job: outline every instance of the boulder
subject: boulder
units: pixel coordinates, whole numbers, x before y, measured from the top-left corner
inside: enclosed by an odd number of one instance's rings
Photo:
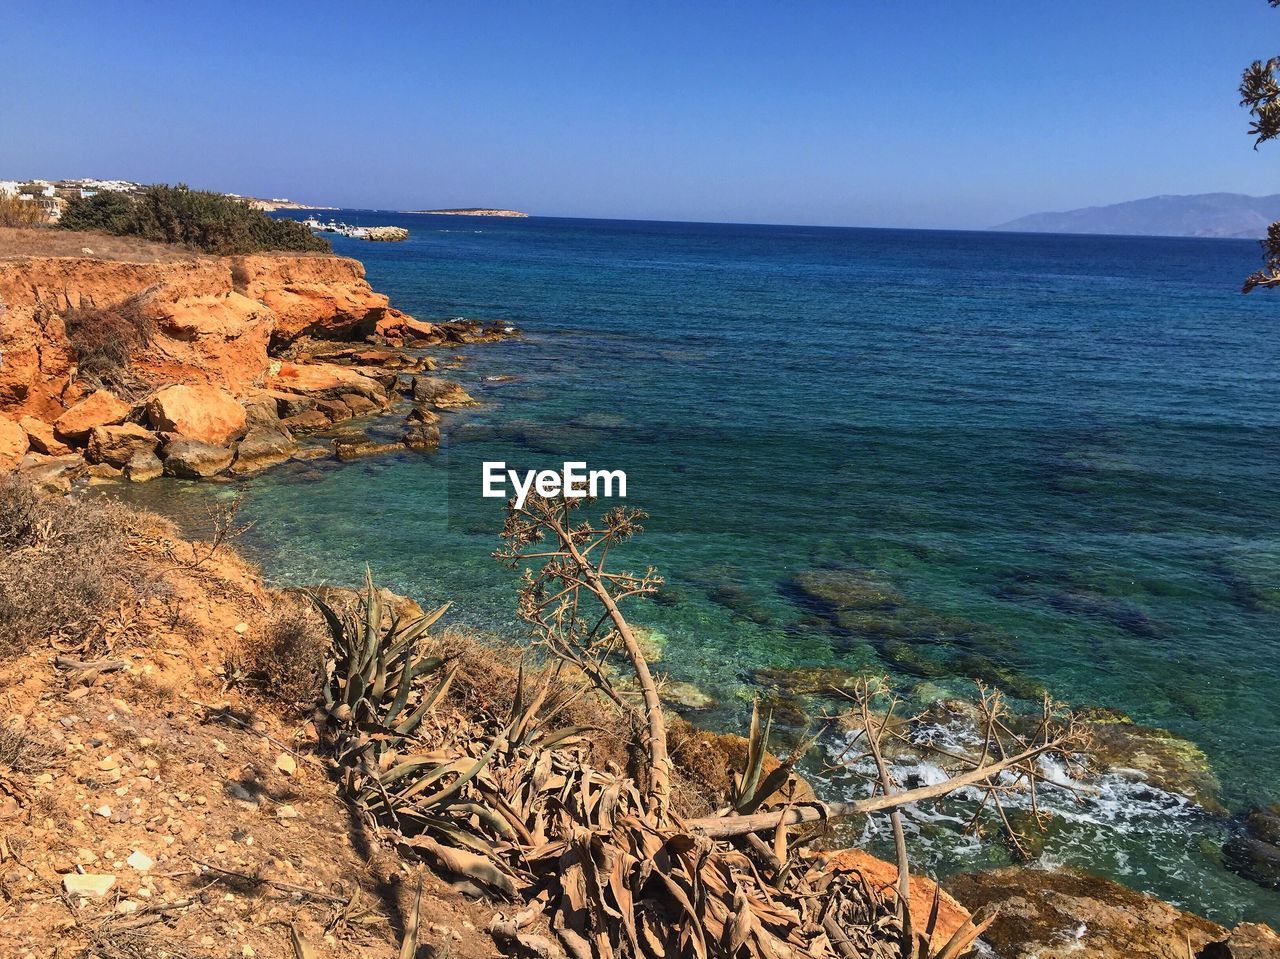
[[[412,396],[415,402],[428,404],[437,409],[447,409],[470,405],[474,405],[476,401],[457,383],[436,377],[416,376],[413,380]]]
[[[659,690],[660,695],[663,700],[682,709],[691,710],[700,710],[712,708],[716,703],[715,699],[693,684],[688,682],[679,681],[664,683]]]
[[[1280,936],[1268,926],[1255,923],[1242,923],[1234,928],[1226,940],[1209,944],[1197,955],[1196,959],[1280,959]]]
[[[71,452],[70,448],[57,439],[51,425],[33,416],[24,416],[19,420],[19,424],[27,434],[31,449],[44,454],[54,456],[65,455]]]
[[[434,324],[416,319],[393,308],[388,308],[375,325],[375,333],[381,336],[398,339],[432,340],[437,337],[437,331]]]
[[[341,394],[339,399],[351,412],[355,416],[362,416],[380,409],[380,404],[376,403],[365,396],[353,393]]]
[[[131,410],[130,405],[122,401],[106,390],[99,390],[81,400],[57,418],[53,425],[54,434],[61,442],[81,445],[94,427],[118,425],[124,422]]]
[[[268,395],[272,396],[276,402],[277,415],[281,418],[291,417],[310,410],[315,407],[316,400],[312,397],[294,393],[275,391],[271,391]]]
[[[313,432],[327,429],[332,425],[332,421],[321,411],[312,409],[281,419],[282,426],[291,431],[302,432]]]
[[[954,934],[969,920],[971,913],[952,896],[930,879],[915,873],[909,877],[911,916],[922,930],[930,914],[936,894],[938,903],[937,919],[931,940],[932,947],[939,953]],[[849,873],[862,876],[889,901],[896,902],[898,873],[897,867],[860,849],[850,848],[822,855],[829,872],[833,874]]]
[[[97,464],[107,464],[116,468],[122,468],[132,460],[135,455],[142,453],[154,454],[159,445],[159,437],[148,429],[134,423],[126,423],[121,425],[96,427],[90,431],[86,453],[87,462]]]
[[[1280,803],[1266,807],[1255,808],[1245,816],[1242,831],[1228,840],[1223,847],[1223,863],[1233,872],[1266,888],[1280,889]]]
[[[39,462],[22,465],[19,470],[20,474],[35,486],[54,492],[68,492],[72,487],[73,483],[85,473],[85,462],[79,454],[72,453],[67,455],[52,457],[44,457]]]
[[[296,364],[282,361],[269,377],[269,387],[279,391],[335,399],[344,394],[355,393],[371,399],[379,406],[385,406],[387,402],[386,390],[375,379],[349,367],[326,363]]]
[[[124,477],[131,482],[141,483],[150,481],[163,475],[164,469],[163,464],[154,451],[143,451],[135,454],[124,467]]]
[[[28,451],[30,444],[27,431],[18,423],[6,418],[0,417],[0,469],[11,469],[17,466]]]
[[[180,478],[201,479],[217,475],[230,467],[233,460],[233,453],[230,449],[206,443],[193,439],[179,437],[166,443],[163,452],[164,474]]]
[[[351,409],[343,400],[333,399],[321,399],[316,401],[316,410],[326,416],[331,423],[338,423],[352,418],[353,414]]]
[[[439,423],[441,418],[439,414],[426,405],[416,407],[408,414],[407,419],[410,423],[421,423],[429,425],[434,425]]]
[[[428,451],[438,449],[441,438],[440,429],[438,425],[419,422],[410,422],[403,438],[404,445],[412,449],[423,451]]]
[[[401,451],[406,447],[400,442],[380,442],[362,434],[354,434],[336,438],[333,443],[334,453],[339,460],[346,461],[376,455]]]
[[[215,386],[178,384],[164,388],[153,395],[147,402],[146,408],[148,420],[157,431],[173,434],[213,446],[223,446],[242,435],[246,429],[247,417],[244,407],[225,391]]]
[[[232,474],[242,475],[255,472],[284,462],[289,459],[298,446],[287,428],[252,428],[236,449],[236,457],[231,469]]]
[[[1227,930],[1215,923],[1181,911],[1157,899],[1108,880],[1068,869],[1050,870],[1012,867],[955,875],[945,882],[946,890],[971,911],[991,904],[999,907],[998,917],[982,938],[1004,959],[1074,959],[1083,955],[1102,959],[1188,959],[1188,941],[1194,951],[1227,937]]]

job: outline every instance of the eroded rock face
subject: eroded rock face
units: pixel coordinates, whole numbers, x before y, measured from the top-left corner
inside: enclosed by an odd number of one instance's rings
[[[389,306],[387,297],[374,291],[365,280],[363,265],[356,260],[329,256],[296,256],[254,255],[233,258],[231,269],[235,290],[252,300],[259,301],[272,311],[276,319],[274,334],[276,342],[290,342],[303,335],[325,338],[355,338],[373,332]]]
[[[238,293],[228,292],[168,299],[158,292],[146,298],[140,309],[155,324],[151,342],[133,361],[132,370],[148,382],[158,384],[167,382],[216,384],[237,395],[263,383],[269,363],[268,349],[277,319],[267,307]]]
[[[78,445],[86,441],[91,430],[96,427],[118,425],[124,422],[131,411],[131,406],[105,390],[98,390],[81,400],[56,419],[53,424],[54,435],[62,442]]]
[[[67,309],[87,304],[106,309],[132,300],[153,326],[152,342],[134,358],[135,372],[152,387],[178,383],[219,383],[235,393],[262,384],[268,370],[267,346],[273,341],[289,341],[304,332],[357,339],[373,329],[386,312],[386,297],[371,290],[360,262],[333,256],[262,255],[245,257],[194,257],[179,262],[133,263],[74,257],[31,257],[0,262],[0,300],[4,305],[4,322],[0,324],[0,350],[6,360],[0,370],[0,409],[13,419],[30,414],[50,423],[76,398],[75,359],[61,318]]]
[[[152,396],[146,403],[147,418],[154,429],[212,445],[225,445],[242,435],[246,429],[247,417],[244,407],[225,390],[211,385],[179,385],[164,388]]]
[[[970,911],[989,904],[1000,904],[999,916],[983,937],[1004,959],[1076,959],[1084,955],[1101,959],[1187,959],[1187,940],[1195,951],[1227,937],[1227,929],[1109,880],[1066,869],[1052,871],[1015,867],[956,875],[944,883],[947,890]]]

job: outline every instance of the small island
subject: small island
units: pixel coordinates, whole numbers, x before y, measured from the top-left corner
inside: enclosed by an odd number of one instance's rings
[[[481,208],[452,208],[448,209],[414,210],[408,213],[439,215],[472,216],[506,217],[519,218],[527,218],[529,214],[518,211],[501,209]]]

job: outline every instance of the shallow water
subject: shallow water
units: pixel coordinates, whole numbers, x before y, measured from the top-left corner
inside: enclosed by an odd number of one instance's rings
[[[1208,753],[1230,810],[1280,798],[1280,483],[1276,479],[1280,347],[1273,298],[1236,292],[1258,257],[1253,242],[415,216],[346,212],[342,220],[407,225],[412,237],[399,245],[336,239],[336,251],[362,258],[374,286],[420,318],[459,316],[515,322],[526,337],[467,349],[457,376],[485,406],[449,417],[442,451],[342,464],[295,463],[238,486],[255,526],[242,543],[280,582],[354,581],[367,561],[381,582],[429,601],[455,600],[454,622],[511,634],[514,581],[492,560],[502,505],[480,497],[480,462],[495,458],[526,468],[576,459],[628,473],[628,502],[653,514],[628,562],[658,565],[671,583],[664,600],[634,614],[667,637],[662,667],[718,699],[707,724],[741,725],[751,705],[753,667],[827,665],[888,670],[903,681],[961,691],[977,670],[1047,687],[1069,703],[1107,705],[1193,740]],[[1215,860],[1227,826],[1170,797],[1111,782],[1082,822],[1056,830],[1045,857],[1089,866],[1222,919],[1280,919],[1280,897],[1226,873]],[[833,622],[796,587],[795,576],[812,568],[851,572],[898,595],[898,608]],[[921,831],[921,851],[941,871],[1002,858],[941,827]],[[196,524],[207,498],[231,495],[231,488],[154,483],[138,496]]]

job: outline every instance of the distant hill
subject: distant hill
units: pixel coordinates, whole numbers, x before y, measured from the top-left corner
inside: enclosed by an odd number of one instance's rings
[[[1005,231],[1130,235],[1263,238],[1270,223],[1280,219],[1280,194],[1258,197],[1232,193],[1209,193],[1194,195],[1163,195],[1105,206],[1090,207],[1062,212],[1048,212],[1032,214],[992,228]]]

